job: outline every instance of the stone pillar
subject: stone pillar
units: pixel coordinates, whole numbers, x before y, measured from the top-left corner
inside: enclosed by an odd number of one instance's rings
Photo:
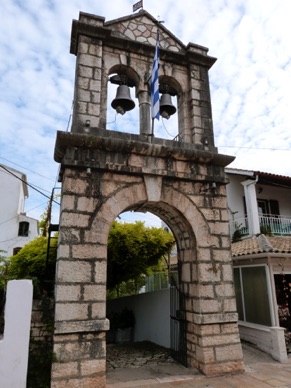
[[[109,323],[106,316],[106,245],[102,244],[102,233],[99,233],[99,238],[90,230],[89,225],[90,216],[94,209],[96,201],[89,177],[85,171],[74,171],[67,169],[64,174],[63,184],[58,253],[55,295],[55,317],[54,350],[56,360],[53,364],[52,371],[52,388],[73,387],[105,387],[106,357],[106,332],[109,328]],[[91,196],[87,197],[88,187],[91,187]]]
[[[139,105],[140,125],[140,135],[152,136],[151,130],[150,109],[151,106],[150,101],[150,95],[148,91],[140,91],[138,94]]]

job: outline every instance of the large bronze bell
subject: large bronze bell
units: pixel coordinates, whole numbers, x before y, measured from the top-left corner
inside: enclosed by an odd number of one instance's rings
[[[163,118],[168,119],[169,119],[171,115],[172,115],[176,112],[176,108],[172,103],[171,99],[171,95],[167,93],[163,93],[160,99],[160,113]]]
[[[117,89],[116,98],[112,101],[111,106],[119,113],[123,115],[126,112],[132,110],[135,106],[135,104],[130,95],[130,90],[128,86],[126,85],[119,85]]]

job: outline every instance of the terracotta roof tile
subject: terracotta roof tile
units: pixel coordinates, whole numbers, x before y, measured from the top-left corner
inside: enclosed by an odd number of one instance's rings
[[[232,244],[231,246],[232,256],[238,256],[252,254],[258,253],[262,252],[259,245],[258,240],[255,238],[249,238],[251,239],[247,239],[233,243]]]
[[[282,253],[291,253],[291,237],[288,236],[284,237],[270,237],[263,234],[256,236],[238,242],[232,243],[231,248],[233,258],[234,257],[245,255],[257,254],[265,252]]]

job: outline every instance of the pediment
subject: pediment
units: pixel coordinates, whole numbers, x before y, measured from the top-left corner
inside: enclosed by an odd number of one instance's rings
[[[137,13],[103,23],[105,28],[110,28],[116,36],[155,46],[157,37],[157,28],[159,28],[160,46],[161,48],[175,52],[186,52],[186,46],[156,19],[146,11],[143,10]]]

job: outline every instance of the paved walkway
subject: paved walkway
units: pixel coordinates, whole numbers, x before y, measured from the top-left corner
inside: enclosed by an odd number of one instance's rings
[[[108,346],[107,349],[108,354],[107,359],[107,388],[129,388],[133,387],[146,388],[188,388],[192,387],[201,388],[253,388],[260,387],[264,388],[277,387],[284,388],[291,387],[291,357],[285,365],[276,362],[269,356],[253,347],[243,344],[245,367],[245,373],[229,375],[221,377],[207,377],[201,374],[197,371],[186,368],[172,360],[167,350],[163,348],[156,347],[152,344],[141,344],[136,346]]]

